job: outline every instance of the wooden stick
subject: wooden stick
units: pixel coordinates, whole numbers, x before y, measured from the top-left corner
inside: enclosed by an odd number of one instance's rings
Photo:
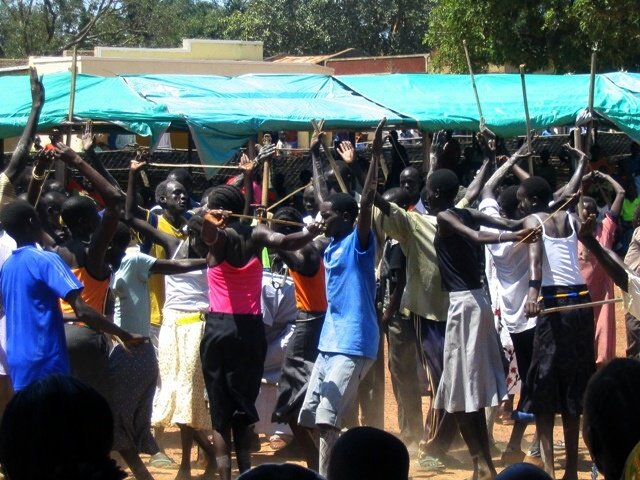
[[[463,45],[467,62],[473,89],[478,110],[480,118],[479,121],[481,130],[485,123],[480,102],[476,84],[475,79],[473,72],[471,61],[467,46],[466,40],[463,40]]]
[[[290,226],[301,227],[305,228],[306,224],[302,223],[270,218],[271,219],[266,219],[262,217],[240,214],[232,213],[228,216],[242,219],[246,219],[262,221],[270,222]]]
[[[526,137],[528,149],[530,155],[528,161],[529,173],[532,177],[534,175],[532,154],[531,133],[531,125],[529,112],[528,105],[528,101],[526,89],[525,72],[525,64],[521,64],[519,67],[522,87],[524,106],[525,113],[526,133]]]
[[[240,167],[237,165],[217,165],[195,164],[183,164],[161,163],[157,163],[148,163],[149,166],[154,167],[165,167],[172,168],[170,167],[192,168],[215,169],[229,169],[238,170]]]
[[[273,209],[287,200],[298,193],[302,191],[308,187],[312,185],[312,183],[309,183],[309,184],[302,186],[290,193],[267,208],[267,212]]]
[[[621,302],[624,300],[621,298],[615,298],[613,299],[604,300],[600,301],[596,301],[580,304],[560,306],[556,307],[552,307],[545,309],[540,310],[539,315],[565,311],[569,311],[573,310],[586,308],[613,303]]]
[[[584,152],[586,153],[590,150],[591,144],[591,137],[593,133],[594,125],[594,109],[593,111],[595,88],[596,66],[596,53],[594,49],[591,58],[590,81],[589,87],[588,106],[588,110],[590,118],[588,129],[588,133]]]

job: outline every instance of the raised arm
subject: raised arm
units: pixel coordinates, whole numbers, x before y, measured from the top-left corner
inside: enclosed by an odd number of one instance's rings
[[[123,194],[119,191],[86,162],[74,151],[63,143],[57,143],[55,152],[57,157],[71,167],[75,168],[83,174],[94,186],[97,192],[101,195],[105,202],[105,208],[99,225],[91,237],[91,241],[88,248],[85,267],[90,274],[97,278],[103,278],[110,273],[105,263],[105,256],[115,233],[119,222],[123,204],[125,200]]]
[[[117,181],[105,167],[95,152],[95,136],[92,131],[92,122],[90,121],[85,124],[85,130],[82,137],[83,149],[90,164],[112,185],[118,190],[122,192],[121,188]]]
[[[483,198],[494,198],[495,189],[499,186],[507,172],[515,166],[518,161],[529,155],[524,155],[527,148],[525,143],[519,149],[498,168],[495,171],[487,181],[482,189],[481,196]]]
[[[35,156],[35,160],[29,185],[27,195],[27,200],[32,206],[36,207],[40,197],[43,184],[47,176],[47,170],[50,169],[55,158],[53,152],[42,149],[37,152]]]
[[[129,221],[134,218],[146,219],[147,211],[138,205],[137,193],[137,173],[146,167],[146,162],[136,159],[130,161],[130,167],[128,177],[127,191],[125,205],[125,218]]]
[[[321,136],[325,134],[321,131],[320,134],[314,136],[311,143],[310,150],[312,162],[313,182],[315,198],[318,205],[324,202],[328,196],[328,189],[320,156]]]
[[[613,201],[610,209],[610,213],[615,217],[619,216],[621,211],[625,196],[625,190],[614,178],[607,174],[599,171],[594,171],[596,178],[601,178],[608,182],[613,189],[615,193],[615,197]]]
[[[616,285],[624,291],[628,293],[628,275],[633,274],[617,255],[608,249],[604,248],[593,235],[595,216],[592,215],[585,221],[581,223],[578,235],[580,240],[586,248],[590,250],[607,273],[613,280]]]
[[[370,239],[372,222],[372,210],[377,189],[379,164],[381,159],[383,142],[382,135],[383,128],[386,122],[386,118],[383,118],[379,123],[376,129],[374,137],[373,146],[372,159],[363,186],[361,196],[360,209],[357,222],[357,230],[360,244],[360,248],[364,250],[368,249]]]
[[[24,130],[15,148],[8,165],[4,172],[13,185],[18,180],[28,161],[30,147],[36,132],[40,115],[45,99],[45,94],[43,85],[38,77],[36,69],[32,67],[30,70],[30,76],[32,103],[31,111]]]
[[[570,157],[577,159],[576,168],[572,176],[567,184],[561,191],[554,193],[554,200],[557,202],[565,201],[576,194],[580,188],[582,181],[588,162],[589,157],[583,152],[570,146],[569,144],[566,144],[562,146],[568,152]]]
[[[244,190],[244,197],[245,201],[244,204],[243,215],[250,215],[251,211],[251,206],[255,200],[253,196],[253,170],[257,163],[254,161],[250,160],[247,154],[243,153],[240,158],[239,167],[242,171],[243,184]],[[261,198],[256,200],[260,202]]]
[[[429,169],[426,176],[426,181],[440,166],[440,162],[442,154],[444,150],[444,146],[446,142],[446,137],[445,132],[446,131],[442,130],[435,133],[431,142],[430,155]]]

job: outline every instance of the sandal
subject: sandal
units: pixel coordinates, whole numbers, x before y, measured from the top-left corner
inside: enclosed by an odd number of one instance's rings
[[[149,461],[149,465],[157,468],[161,468],[170,466],[175,464],[175,462],[163,452],[158,452],[150,457]]]
[[[417,460],[417,462],[421,470],[429,472],[434,472],[441,471],[446,469],[446,467],[438,458],[424,455]]]

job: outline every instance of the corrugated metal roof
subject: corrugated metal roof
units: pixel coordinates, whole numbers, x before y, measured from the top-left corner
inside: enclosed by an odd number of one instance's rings
[[[344,54],[354,50],[353,48],[349,48],[342,51],[333,54],[317,55],[299,56],[289,55],[279,56],[275,57],[272,61],[278,63],[305,63],[322,64],[326,61],[344,55]]]

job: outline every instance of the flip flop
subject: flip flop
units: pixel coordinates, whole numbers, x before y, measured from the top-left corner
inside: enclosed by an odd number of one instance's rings
[[[439,471],[446,470],[446,467],[438,458],[425,455],[418,458],[417,462],[421,470],[429,472],[435,472]]]
[[[163,452],[158,452],[150,457],[149,461],[149,465],[157,468],[161,468],[170,466],[175,464],[175,462]]]

